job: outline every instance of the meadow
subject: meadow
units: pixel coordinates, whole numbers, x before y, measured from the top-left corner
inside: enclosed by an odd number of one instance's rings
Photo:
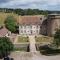
[[[13,16],[17,21],[18,19],[18,15],[13,13],[8,13],[0,12],[0,26],[4,25],[4,22],[8,16]]]

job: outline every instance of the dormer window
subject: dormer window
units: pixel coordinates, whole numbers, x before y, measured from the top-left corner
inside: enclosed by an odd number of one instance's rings
[[[42,20],[42,18],[39,19]]]

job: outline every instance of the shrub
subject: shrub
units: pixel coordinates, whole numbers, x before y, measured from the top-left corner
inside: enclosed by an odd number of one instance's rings
[[[47,45],[43,46],[40,46],[40,49],[39,47],[41,54],[46,55],[53,55],[60,54],[60,49],[54,49],[50,47]]]
[[[5,21],[5,24],[6,28],[12,32],[16,32],[16,21],[13,16],[8,16]]]
[[[1,58],[5,57],[9,55],[12,50],[13,52],[13,45],[9,38],[5,37],[0,37],[0,58]]]

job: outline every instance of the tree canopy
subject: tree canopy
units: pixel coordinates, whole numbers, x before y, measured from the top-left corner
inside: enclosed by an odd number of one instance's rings
[[[47,15],[53,13],[55,13],[60,14],[60,11],[52,11],[46,10],[34,9],[29,9],[31,8],[27,9],[23,9],[19,8],[18,9],[8,8],[0,8],[0,12],[11,13],[12,13],[12,12],[17,14],[20,15],[41,15],[39,14]]]
[[[58,48],[60,45],[60,29],[58,29],[55,34],[54,37],[54,42]]]
[[[13,52],[13,45],[9,38],[5,37],[0,37],[0,58],[1,58],[5,57],[9,55],[12,50]]]
[[[20,8],[16,9],[4,8],[0,8],[0,12],[10,13],[14,12],[12,13],[15,13],[19,15],[23,15],[21,16],[26,15],[38,15],[42,14],[43,15],[47,15],[49,11],[45,10],[33,9],[28,8],[30,9],[22,9]]]
[[[5,21],[5,24],[6,28],[12,32],[15,32],[16,30],[16,21],[14,17],[12,16],[8,16]]]

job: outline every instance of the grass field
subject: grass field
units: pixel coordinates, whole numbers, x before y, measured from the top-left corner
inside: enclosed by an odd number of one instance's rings
[[[53,41],[53,37],[41,36],[43,37],[35,37],[36,42],[41,42],[39,43],[44,42],[52,42]]]
[[[30,38],[26,37],[19,36],[17,42],[19,43],[30,42],[28,41],[29,39]]]
[[[8,15],[9,16],[14,16],[14,17],[17,21],[18,15],[17,14],[11,13],[6,13],[0,12],[0,26],[4,24],[4,22]]]

